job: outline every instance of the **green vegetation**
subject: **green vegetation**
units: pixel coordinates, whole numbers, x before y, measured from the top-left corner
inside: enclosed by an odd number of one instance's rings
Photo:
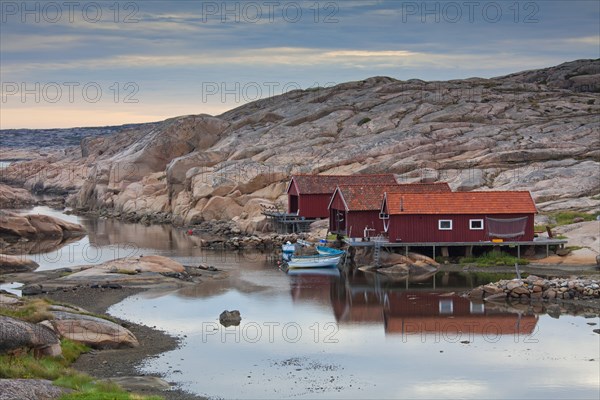
[[[600,200],[600,194],[594,196],[592,196],[591,199],[596,200]]]
[[[47,356],[39,358],[35,357],[31,352],[25,352],[9,355],[0,355],[0,379],[46,379],[52,381],[55,385],[75,390],[75,392],[61,396],[60,400],[160,400],[160,397],[145,397],[128,393],[115,384],[95,381],[94,378],[70,368],[70,365],[78,359],[80,355],[91,350],[88,346],[66,339],[61,339],[62,356],[56,357]],[[45,299],[23,299],[23,304],[15,305],[0,305],[0,314],[34,323],[47,319],[52,319],[52,315],[47,308],[54,303]],[[93,315],[102,318],[106,316]]]
[[[56,302],[45,298],[43,299],[23,299],[24,303],[16,305],[0,306],[0,315],[11,317],[33,323],[37,323],[46,320],[54,319],[54,317],[49,310],[49,305],[54,305],[66,307],[71,307],[67,304]],[[117,323],[117,321],[105,315],[100,314],[80,312],[79,314],[85,315],[98,318]],[[73,312],[77,312],[74,309]]]
[[[562,212],[557,212],[546,214],[552,222],[547,224],[534,226],[534,231],[538,232],[541,231],[546,232],[546,226],[550,226],[552,228],[559,226],[572,224],[575,218],[580,218],[586,221],[591,221],[595,220],[600,213],[596,213],[592,214],[583,212],[567,211]],[[600,195],[591,198],[600,200]]]
[[[0,356],[0,378],[7,379],[41,379],[56,380],[64,376],[70,376],[78,373],[73,370],[68,369],[68,366],[74,362],[81,354],[89,351],[89,347],[82,344],[71,341],[64,338],[61,342],[61,346],[63,353],[63,357],[43,357],[38,359],[30,354],[25,354],[17,356],[4,355]]]
[[[121,269],[119,269],[115,272],[119,274],[132,275],[136,275],[137,273],[137,271],[133,270]]]
[[[48,310],[49,303],[42,299],[33,299],[22,304],[9,307],[0,307],[0,315],[11,317],[33,323],[37,323],[49,319],[53,319],[52,315]]]
[[[30,354],[25,354],[13,356],[9,355],[0,355],[0,379],[45,379],[53,381],[55,385],[75,390],[76,392],[64,395],[59,399],[64,400],[91,400],[95,399],[102,400],[159,400],[161,397],[143,397],[130,394],[115,384],[95,381],[92,377],[78,372],[68,367],[82,354],[90,350],[87,346],[63,338],[61,342],[63,357],[47,357],[37,358]]]
[[[501,266],[512,266],[516,263],[520,265],[525,265],[529,264],[529,261],[523,258],[519,259],[518,258],[505,253],[499,252],[488,252],[488,253],[475,257],[464,257],[460,259],[460,264],[475,264],[480,267]]]
[[[581,218],[585,221],[592,221],[596,219],[596,217],[600,213],[591,214],[583,212],[565,211],[567,212],[558,212],[551,214],[557,225],[565,225],[572,224],[575,218]]]
[[[582,246],[566,246],[565,249],[572,251],[580,250],[581,249],[586,248]]]

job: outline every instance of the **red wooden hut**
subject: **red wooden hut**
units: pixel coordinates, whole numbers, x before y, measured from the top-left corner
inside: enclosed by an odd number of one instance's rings
[[[437,242],[469,242],[488,241],[494,239],[532,241],[534,236],[534,217],[536,206],[529,192],[525,191],[483,191],[481,192],[419,193],[385,193],[382,203],[381,217],[390,242],[426,243]]]
[[[329,230],[334,233],[358,237],[368,237],[383,232],[383,222],[379,215],[383,197],[385,192],[419,193],[451,192],[449,185],[444,182],[439,183],[420,183],[385,185],[339,185],[332,196],[329,205]]]
[[[300,216],[307,218],[328,218],[329,215],[328,206],[332,195],[338,185],[342,185],[357,184],[362,185],[367,184],[390,185],[398,183],[393,174],[372,174],[368,175],[293,175],[287,189],[288,199],[288,213],[296,213]]]

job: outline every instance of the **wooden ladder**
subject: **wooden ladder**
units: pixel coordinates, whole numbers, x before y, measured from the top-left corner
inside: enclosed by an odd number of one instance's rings
[[[377,241],[374,241],[374,263],[376,267],[379,267],[380,266],[381,246],[381,242]]]

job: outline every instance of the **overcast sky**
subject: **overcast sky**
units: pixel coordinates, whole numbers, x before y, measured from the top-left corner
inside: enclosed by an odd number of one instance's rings
[[[215,115],[257,98],[281,93],[292,89],[325,86],[380,75],[401,79],[445,80],[472,77],[492,77],[523,70],[546,67],[577,59],[600,57],[600,1],[469,1],[443,2],[367,1],[319,1],[299,2],[277,1],[224,2],[176,1],[124,1],[120,2],[66,1],[15,2],[1,0],[0,54],[2,90],[0,128],[40,128],[107,125],[160,120],[178,115],[206,113]]]

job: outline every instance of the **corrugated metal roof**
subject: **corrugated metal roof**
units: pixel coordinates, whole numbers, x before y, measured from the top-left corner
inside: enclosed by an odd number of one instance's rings
[[[428,193],[451,192],[449,185],[444,182],[439,183],[417,183],[386,185],[339,185],[338,187],[349,211],[364,211],[379,210],[381,207],[381,203],[385,192],[404,193]]]
[[[393,214],[503,214],[536,213],[536,207],[529,191],[482,191],[480,192],[421,193],[414,193],[410,194],[387,192],[388,213]]]
[[[298,189],[299,194],[332,194],[338,185],[346,185],[359,184],[357,185],[370,184],[387,185],[398,184],[393,174],[370,174],[368,175],[293,175],[292,180]]]

